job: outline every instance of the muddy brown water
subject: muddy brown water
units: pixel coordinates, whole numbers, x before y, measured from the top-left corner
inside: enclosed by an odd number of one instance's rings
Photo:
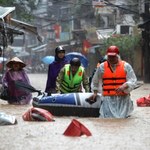
[[[150,132],[149,134],[150,126],[150,107],[137,107],[136,103],[136,99],[150,94],[150,84],[145,84],[137,89],[131,92],[131,96],[134,102],[134,111],[131,117],[127,119],[111,119],[89,118],[84,118],[72,116],[68,117],[59,117],[55,116],[55,122],[27,122],[23,121],[22,116],[32,105],[24,106],[19,106],[9,105],[4,101],[0,100],[0,111],[10,114],[15,116],[19,124],[14,125],[4,126],[0,126],[0,150],[51,150],[83,150],[85,149],[98,150],[149,150],[150,148]],[[76,119],[87,127],[91,131],[92,135],[88,137],[84,135],[80,137],[67,137],[63,135],[63,133],[71,122],[73,118]],[[46,81],[46,74],[29,74],[30,79],[33,86],[37,89],[44,90]],[[32,94],[36,97],[36,92]]]

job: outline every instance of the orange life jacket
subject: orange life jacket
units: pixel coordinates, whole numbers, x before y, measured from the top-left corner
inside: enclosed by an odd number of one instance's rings
[[[122,92],[117,93],[116,91],[116,87],[117,88],[122,85],[122,84],[126,82],[126,73],[124,69],[124,66],[125,62],[123,61],[119,61],[119,63],[116,67],[116,70],[113,72],[108,62],[106,62],[108,61],[104,62],[104,73],[102,77],[103,83],[103,95],[106,96],[121,95],[127,95],[126,93]]]

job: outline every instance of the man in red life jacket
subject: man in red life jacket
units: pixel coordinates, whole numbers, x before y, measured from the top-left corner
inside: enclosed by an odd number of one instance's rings
[[[100,109],[100,117],[103,118],[126,118],[130,115],[133,110],[133,103],[131,99],[130,98],[130,92],[135,88],[137,79],[133,70],[130,64],[126,62],[121,60],[119,54],[119,48],[116,46],[110,46],[107,50],[106,54],[107,56],[107,61],[104,62],[100,64],[95,73],[92,81],[93,85],[92,90],[94,92],[93,97],[93,101],[96,97],[99,89],[99,84],[101,84],[102,90],[101,95],[102,93],[102,101]]]
[[[60,71],[56,81],[56,89],[57,93],[71,93],[82,92],[82,84],[85,91],[85,92],[89,92],[89,84],[88,79],[87,77],[84,69],[81,65],[81,63],[79,59],[77,58],[73,58],[70,62],[70,64],[65,65]]]

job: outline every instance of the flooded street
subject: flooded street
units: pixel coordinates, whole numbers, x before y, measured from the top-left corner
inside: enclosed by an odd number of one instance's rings
[[[68,117],[55,117],[55,122],[27,122],[23,121],[22,116],[32,105],[24,106],[19,106],[9,105],[4,101],[0,100],[0,111],[10,114],[15,116],[18,122],[18,125],[4,126],[0,126],[0,150],[51,150],[81,150],[85,149],[98,150],[150,150],[150,132],[149,134],[150,126],[150,107],[136,107],[136,99],[150,94],[150,84],[145,84],[139,88],[135,90],[131,93],[132,98],[134,101],[135,108],[131,117],[127,119],[106,119],[92,118]],[[78,137],[67,137],[63,135],[63,133],[71,122],[73,118],[76,119],[82,123],[91,131],[92,135],[88,137],[84,136]],[[47,75],[45,74],[29,74],[30,79],[33,87],[40,90],[44,91]],[[35,96],[38,93],[34,93]]]

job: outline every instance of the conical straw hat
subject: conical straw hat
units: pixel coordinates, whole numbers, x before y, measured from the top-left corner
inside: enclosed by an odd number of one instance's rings
[[[6,65],[8,68],[12,68],[13,63],[15,62],[16,64],[16,62],[19,63],[21,68],[25,67],[26,65],[24,62],[17,57],[12,58],[8,63],[7,61]]]
[[[81,135],[91,136],[92,134],[91,133],[83,124],[78,121],[74,119],[72,121],[63,134],[66,136],[83,136]]]

